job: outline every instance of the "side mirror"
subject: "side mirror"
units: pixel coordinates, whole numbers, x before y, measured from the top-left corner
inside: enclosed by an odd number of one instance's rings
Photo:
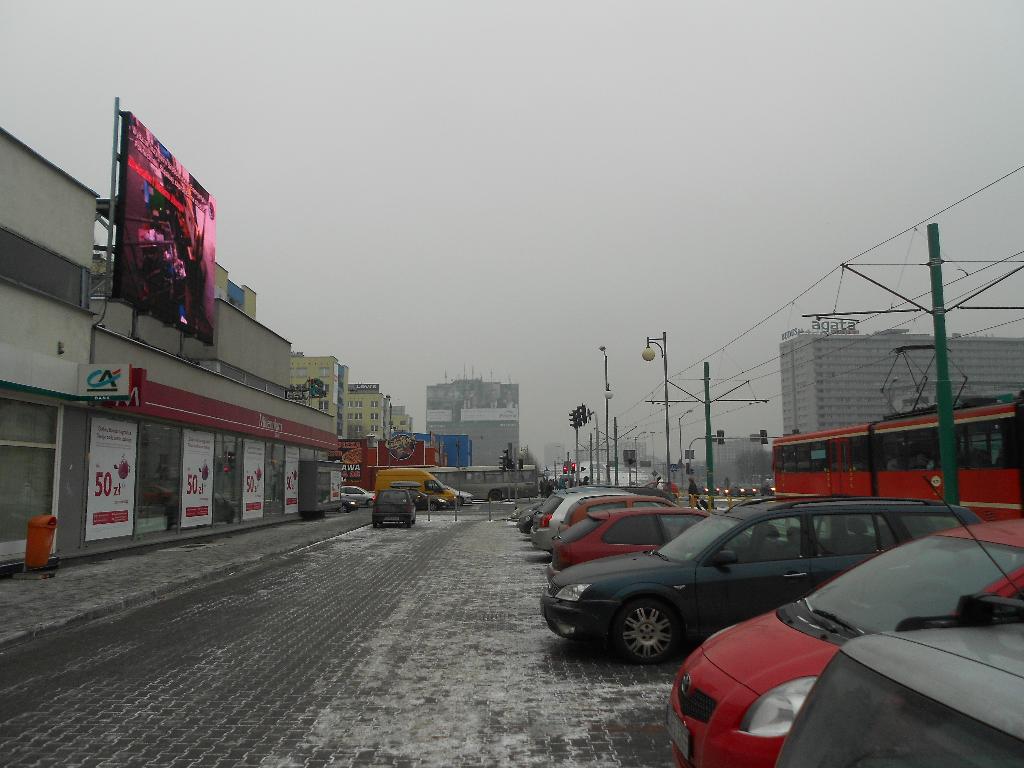
[[[719,551],[710,559],[709,564],[715,567],[723,567],[738,563],[738,558],[734,550],[724,549]]]

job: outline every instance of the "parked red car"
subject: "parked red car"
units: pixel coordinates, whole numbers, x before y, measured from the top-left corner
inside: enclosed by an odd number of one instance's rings
[[[587,517],[569,528],[553,540],[552,560],[546,571],[549,579],[566,567],[591,560],[659,548],[708,515],[706,511],[672,506],[648,506],[629,508],[593,510],[587,513]]]
[[[970,530],[985,546],[986,553],[964,528],[941,531],[887,551],[851,569],[792,604],[718,632],[696,649],[681,665],[670,693],[667,724],[676,765],[682,768],[770,768],[774,766],[787,733],[818,675],[847,640],[867,634],[956,625],[962,597],[985,591],[1005,597],[1018,595],[1024,582],[1024,519],[971,525]],[[1017,583],[1016,587],[994,566],[993,561]]]

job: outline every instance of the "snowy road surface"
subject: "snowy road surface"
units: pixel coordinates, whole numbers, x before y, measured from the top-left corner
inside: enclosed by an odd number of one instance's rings
[[[538,613],[544,563],[527,541],[507,522],[420,517],[415,528],[361,529],[204,588],[169,598],[112,619],[81,626],[11,649],[0,656],[0,764],[62,766],[503,766],[647,766],[672,765],[662,714],[678,660],[658,667],[630,668],[597,647],[569,643],[552,635]]]

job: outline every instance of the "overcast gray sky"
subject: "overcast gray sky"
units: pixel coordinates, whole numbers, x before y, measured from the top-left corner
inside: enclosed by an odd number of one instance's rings
[[[103,196],[108,188],[113,99],[118,95],[218,199],[218,261],[258,292],[258,318],[308,354],[333,354],[351,366],[355,381],[378,381],[424,425],[425,385],[470,371],[521,385],[522,439],[540,455],[544,442],[571,438],[566,412],[582,400],[603,414],[603,359],[597,346],[607,345],[619,428],[664,429],[661,409],[641,402],[661,384],[661,364],[641,361],[645,336],[669,332],[669,368],[688,389],[703,360],[852,256],[1023,164],[1024,2],[567,2],[98,3],[0,0],[0,124]],[[950,259],[1001,258],[1024,248],[1023,171],[936,219]],[[778,354],[779,334],[836,303],[838,274],[711,359],[713,375],[726,377]],[[757,368],[753,392],[772,401],[720,416],[714,425],[733,434],[782,429],[777,366]],[[927,252],[923,228],[861,258],[864,262],[922,263]],[[839,308],[888,306],[877,289],[845,279]],[[928,287],[924,268],[871,268],[878,277],[915,293]],[[1016,318],[1020,312],[951,315],[950,330],[973,330]],[[1019,304],[1023,276],[989,298]],[[888,315],[869,325],[876,330],[906,319]],[[992,332],[1020,336],[1024,322]],[[683,426],[687,441],[704,427]]]

